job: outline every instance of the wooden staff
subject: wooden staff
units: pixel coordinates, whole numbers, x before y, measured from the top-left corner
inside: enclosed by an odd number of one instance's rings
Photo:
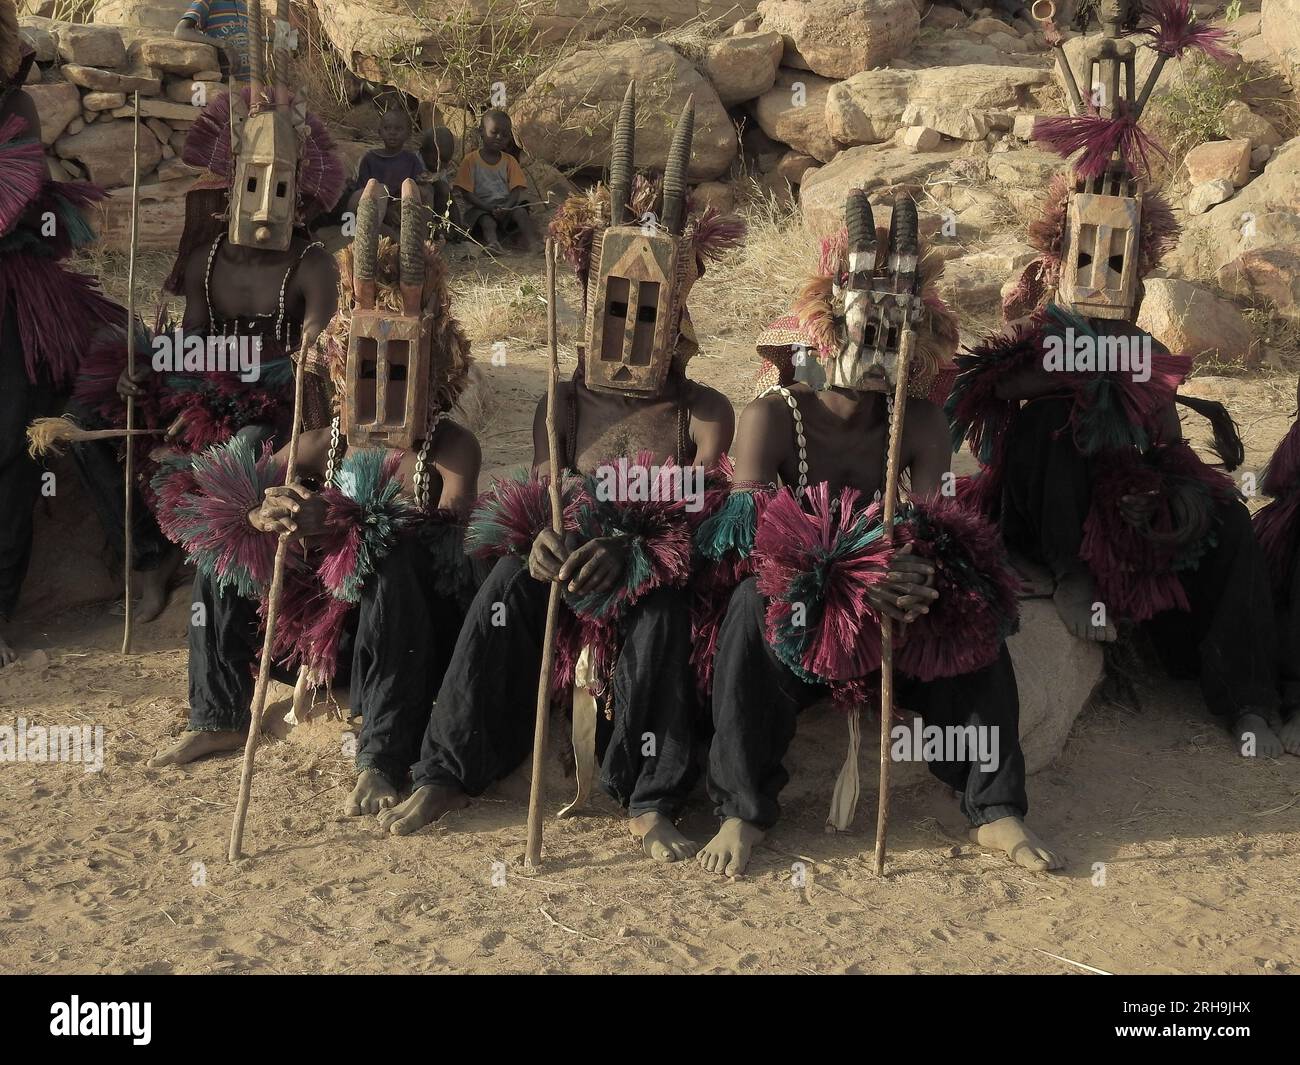
[[[130,438],[135,434],[135,398],[131,394],[127,397],[126,420],[127,445],[125,459],[124,512],[124,628],[121,652],[124,656],[132,652],[134,615],[132,599],[133,537],[133,500],[135,484],[134,443]],[[127,330],[127,365],[128,375],[133,381],[135,369],[135,274],[138,233],[140,160],[139,153],[140,105],[138,89],[133,94],[134,113],[132,198],[128,268],[128,287],[126,312]]]
[[[269,684],[273,641],[282,592],[290,534],[282,531],[277,545],[270,588],[268,594],[263,646],[250,714],[249,729],[244,753],[239,790],[229,843],[228,860],[233,863],[241,857],[244,826],[250,798],[255,753],[260,735],[260,725],[265,706]],[[300,438],[308,345],[304,342],[296,361],[293,418],[286,468],[285,485],[296,483],[298,446]]]
[[[875,852],[875,874],[883,876],[887,839],[891,766],[890,739],[894,702],[893,639],[893,620],[882,614],[881,623],[882,662],[881,667],[880,745],[877,825]],[[890,428],[882,520],[885,540],[891,544],[894,538],[894,519],[897,502],[900,471],[902,433],[907,397],[907,385],[915,335],[911,326],[906,324],[901,334],[893,408]]]
[[[542,843],[542,806],[544,795],[544,774],[557,626],[562,584],[557,580],[552,583],[548,601],[537,702],[524,870],[533,872],[540,867]],[[546,238],[545,247],[547,298],[547,327],[549,358],[546,418],[550,473],[549,494],[553,530],[563,537],[563,511],[561,493],[561,469],[556,413],[559,372],[556,312],[555,247],[552,239]]]

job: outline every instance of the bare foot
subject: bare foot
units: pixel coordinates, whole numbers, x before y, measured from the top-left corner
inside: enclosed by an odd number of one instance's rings
[[[186,764],[212,754],[244,749],[247,739],[247,730],[239,731],[186,731],[171,745],[162,749],[146,763],[151,767]]]
[[[652,811],[629,819],[629,826],[632,836],[641,842],[644,852],[655,861],[667,863],[683,860],[692,856],[699,850],[698,845],[680,833],[670,819],[658,812]]]
[[[424,785],[419,788],[404,802],[378,813],[380,828],[396,835],[408,835],[439,819],[451,810],[462,808],[471,800],[459,788],[433,785]]]
[[[182,560],[182,553],[172,545],[154,569],[133,571],[132,581],[140,590],[141,595],[136,611],[138,621],[149,622],[157,618],[166,606],[171,580]]]
[[[1238,752],[1244,757],[1278,758],[1284,753],[1284,741],[1273,729],[1267,720],[1259,714],[1252,712],[1247,712],[1240,715],[1233,724],[1231,731],[1236,739]],[[1288,728],[1294,728],[1297,719],[1294,715],[1288,724]],[[1287,729],[1283,729],[1283,733],[1287,734]]]
[[[1285,751],[1290,754],[1300,756],[1300,707],[1293,710],[1278,734]]]
[[[1093,620],[1095,599],[1095,591],[1090,575],[1082,570],[1065,574],[1058,583],[1053,597],[1053,601],[1063,622],[1073,635],[1082,640],[1098,642],[1114,642],[1117,638],[1117,629],[1108,621],[1102,625],[1096,625]]]
[[[0,668],[8,666],[14,663],[18,657],[16,650],[7,641],[3,636],[0,636]]]
[[[1008,816],[971,829],[969,834],[971,839],[982,846],[1004,852],[1018,865],[1031,871],[1040,872],[1064,868],[1064,859],[1051,850],[1028,829],[1020,818]]]
[[[372,768],[366,768],[359,773],[355,787],[344,803],[343,812],[346,817],[377,814],[394,806],[397,800],[397,791],[384,775]]]
[[[706,871],[728,876],[742,875],[748,864],[754,847],[765,838],[765,832],[756,826],[737,818],[729,818],[724,822],[719,831],[698,853],[699,866]]]

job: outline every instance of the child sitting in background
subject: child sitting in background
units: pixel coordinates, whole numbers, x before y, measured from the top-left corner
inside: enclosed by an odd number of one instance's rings
[[[463,224],[459,208],[452,196],[451,182],[453,174],[454,136],[447,126],[436,126],[422,133],[420,144],[420,155],[426,172],[416,180],[421,183],[425,201],[434,213],[433,223],[437,237],[457,239]]]
[[[389,196],[385,216],[381,228],[382,234],[396,239],[400,228],[399,211],[402,183],[408,178],[419,180],[426,175],[426,167],[421,156],[405,148],[411,133],[411,120],[403,108],[393,105],[383,115],[378,129],[384,148],[370,150],[362,157],[358,169],[355,187],[348,197],[347,208],[354,216],[362,194],[370,179],[378,179],[387,189]],[[431,199],[425,196],[426,205]]]
[[[461,204],[466,232],[482,241],[488,251],[495,254],[501,252],[503,238],[513,238],[519,250],[530,251],[535,243],[536,235],[524,201],[527,193],[527,181],[516,159],[505,152],[512,140],[511,120],[505,111],[491,109],[483,113],[479,127],[481,148],[465,155],[454,181],[454,191]]]

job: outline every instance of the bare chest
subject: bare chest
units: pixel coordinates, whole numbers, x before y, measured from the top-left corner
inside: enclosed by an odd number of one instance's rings
[[[650,451],[658,462],[670,458],[678,462],[689,461],[694,455],[681,456],[684,436],[687,451],[692,450],[685,424],[687,413],[675,399],[641,404],[629,412],[621,403],[608,404],[600,400],[586,402],[579,397],[576,411],[570,404],[571,422],[566,427],[564,445],[572,440],[575,446],[565,449],[574,455],[574,464],[579,471],[589,472],[602,463],[621,456],[632,456],[643,450]]]

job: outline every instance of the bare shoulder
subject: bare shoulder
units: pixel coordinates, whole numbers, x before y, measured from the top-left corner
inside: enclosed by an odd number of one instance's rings
[[[940,407],[926,399],[909,399],[906,408],[904,426],[904,436],[919,446],[938,440],[947,443],[950,439],[950,432],[947,417]]]
[[[575,391],[575,383],[570,380],[561,380],[557,383],[556,392],[557,408],[563,412]],[[547,409],[547,393],[543,392],[538,399],[535,410],[535,418],[539,424],[545,417]]]
[[[305,472],[320,475],[324,473],[328,458],[331,436],[331,429],[327,427],[303,431],[299,437],[299,448],[298,457],[299,467]]]
[[[695,417],[710,420],[717,420],[724,417],[734,418],[734,411],[728,398],[718,390],[690,380],[687,398],[691,414]]]
[[[434,460],[436,464],[450,468],[464,469],[471,468],[477,469],[481,463],[482,456],[481,447],[474,433],[466,427],[447,418],[439,424],[434,443]]]
[[[301,256],[298,266],[298,274],[312,279],[323,278],[336,279],[338,275],[336,259],[322,246],[318,244],[306,244]]]

